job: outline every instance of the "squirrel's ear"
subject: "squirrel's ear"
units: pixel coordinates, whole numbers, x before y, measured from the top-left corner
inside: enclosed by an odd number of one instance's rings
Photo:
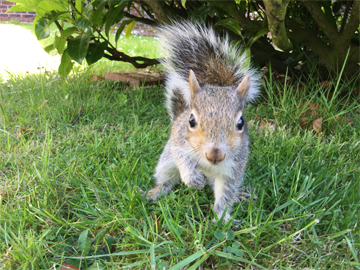
[[[250,88],[250,75],[247,75],[241,82],[237,88],[236,90],[239,95],[243,98],[245,98]]]
[[[191,94],[191,96],[194,96],[200,89],[200,87],[197,80],[195,75],[193,71],[191,70],[190,69],[189,80],[189,86]]]

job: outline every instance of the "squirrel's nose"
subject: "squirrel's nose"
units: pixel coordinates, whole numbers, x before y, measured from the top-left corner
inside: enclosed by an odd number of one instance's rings
[[[223,161],[225,159],[226,153],[217,148],[214,148],[210,150],[205,152],[205,155],[208,161],[212,163],[214,165],[216,165]]]

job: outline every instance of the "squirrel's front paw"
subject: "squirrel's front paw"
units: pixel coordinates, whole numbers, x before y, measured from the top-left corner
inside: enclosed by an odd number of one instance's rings
[[[187,184],[192,187],[200,190],[204,187],[206,183],[205,179],[205,175],[202,173],[197,172],[196,174],[191,175],[190,181]]]

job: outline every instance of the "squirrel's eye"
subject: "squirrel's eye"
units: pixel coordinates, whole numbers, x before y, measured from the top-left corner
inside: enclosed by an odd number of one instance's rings
[[[189,120],[189,124],[191,128],[193,128],[197,125],[196,124],[195,118],[193,114],[191,114]]]
[[[236,126],[237,130],[242,130],[242,129],[244,125],[244,121],[242,117],[241,117],[238,122]]]

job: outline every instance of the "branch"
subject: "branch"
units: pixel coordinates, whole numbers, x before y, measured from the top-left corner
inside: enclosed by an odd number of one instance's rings
[[[328,59],[333,53],[330,47],[311,29],[309,29],[305,28],[294,20],[292,19],[287,19],[288,28],[292,29],[293,31],[290,35],[290,37],[298,43],[303,44],[308,47],[312,50],[322,58],[324,59]]]
[[[350,9],[351,4],[352,6],[352,1],[350,0],[351,1],[347,1],[346,6],[344,13],[344,15],[341,26],[340,31],[340,33],[342,33],[345,27],[348,17],[348,16]]]
[[[132,6],[137,12],[139,16],[143,18],[144,17],[138,9],[137,7],[136,9],[136,6],[133,2]]]
[[[141,57],[139,56],[133,57],[129,56],[122,52],[119,52],[116,50],[108,47],[106,50],[112,55],[106,54],[104,54],[104,57],[110,60],[117,61],[127,62],[132,64],[135,68],[144,68],[151,65],[155,65],[160,63],[161,62],[157,59],[150,59],[145,57]],[[142,62],[143,63],[138,63],[138,62]]]
[[[132,19],[138,22],[140,22],[151,26],[155,26],[157,23],[153,20],[145,18],[138,17],[130,14],[130,13],[125,12],[125,16],[130,19]]]
[[[346,44],[350,43],[351,40],[355,32],[359,26],[360,22],[359,23],[359,18],[360,0],[354,0],[353,5],[351,11],[351,15],[347,25],[346,26],[344,30],[341,34],[342,43]]]
[[[333,28],[331,24],[326,17],[317,1],[303,1],[304,4],[313,18],[324,33],[333,43],[335,43],[340,40],[339,39],[339,34],[336,29]]]
[[[352,45],[350,49],[349,56],[349,62],[352,62],[357,64],[358,62],[359,64],[360,54],[360,46],[358,46]]]
[[[243,28],[251,32],[255,33],[259,32],[262,28],[260,22],[250,20],[250,18],[245,18],[245,13],[238,9],[238,7],[234,1],[228,2],[230,1],[214,1],[210,3],[222,9],[228,13],[232,18],[236,20],[237,23]]]
[[[63,30],[63,29],[57,20],[54,21],[54,22],[61,33]]]
[[[153,20],[155,20],[155,18],[151,12],[151,11],[148,10],[148,8],[149,6],[145,3],[143,1],[139,1],[139,5],[140,4],[142,9],[144,10],[149,17],[150,18]]]
[[[167,15],[165,10],[161,5],[159,1],[147,0],[143,0],[147,5],[151,7],[156,17],[157,22],[155,23],[170,23],[170,21],[168,15]]]
[[[284,51],[291,51],[293,48],[293,44],[288,38],[285,26],[285,22],[284,22],[286,14],[286,10],[289,0],[263,0],[266,10],[269,29],[271,33],[274,45]]]

